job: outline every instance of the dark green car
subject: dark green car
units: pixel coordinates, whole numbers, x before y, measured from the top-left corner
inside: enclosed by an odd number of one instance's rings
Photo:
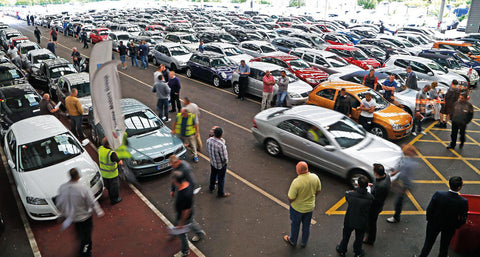
[[[173,153],[183,159],[186,157],[186,149],[180,139],[171,133],[171,131],[151,109],[142,103],[134,99],[127,98],[121,100],[122,110],[125,117],[125,121],[126,131],[128,135],[128,147],[133,157],[126,162],[129,167],[137,177],[149,176],[164,173],[172,170],[168,159]],[[93,119],[93,108],[90,108],[89,118],[92,131],[92,139],[95,144],[99,146],[104,136],[104,131],[100,124],[94,124]]]

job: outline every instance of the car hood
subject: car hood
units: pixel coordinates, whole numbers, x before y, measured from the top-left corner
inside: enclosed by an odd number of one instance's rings
[[[361,162],[366,163],[369,167],[373,167],[373,163],[378,163],[380,159],[387,172],[396,167],[403,156],[403,152],[399,146],[382,138],[376,136],[369,133],[368,132],[366,138],[360,143],[352,147],[343,150],[343,151]]]
[[[90,181],[100,169],[90,157],[86,150],[82,154],[72,159],[47,167],[34,171],[20,172],[19,176],[27,196],[49,199],[57,195],[59,187],[63,184],[69,181],[68,170],[72,167],[76,167],[80,172],[80,183],[84,184],[90,188]]]
[[[309,68],[301,70],[296,70],[294,71],[296,75],[304,79],[310,78],[319,79],[324,79],[328,77],[328,73],[327,75],[326,73],[314,68]]]
[[[137,160],[144,159],[148,159],[148,157],[153,159],[158,157],[169,153],[175,151],[175,149],[182,145],[182,143],[179,138],[171,134],[171,130],[165,126],[154,131],[139,135],[135,135],[128,138],[128,142],[131,152],[133,159]]]
[[[379,67],[380,65],[380,63],[376,60],[372,58],[369,59],[361,61],[360,62],[367,65],[374,67]]]
[[[182,43],[182,45],[193,51],[196,51],[198,48],[199,43]]]
[[[233,73],[236,69],[236,67],[234,66],[220,66],[222,67],[217,67],[213,68],[213,66],[211,69],[216,72],[219,73],[223,72],[227,74],[228,75],[232,75]]]
[[[191,53],[189,53],[184,55],[174,56],[174,57],[178,62],[183,63],[187,63],[192,55],[194,54]]]
[[[311,90],[312,92],[312,87],[307,83],[301,80],[298,80],[292,83],[289,83],[288,88],[288,92],[291,92],[299,94],[307,93],[308,94]]]
[[[351,73],[358,71],[360,71],[364,70],[355,65],[350,64],[343,67],[332,67],[329,69],[334,70],[340,73],[346,73],[344,74]]]
[[[407,112],[400,108],[392,104],[390,104],[384,109],[379,111],[375,111],[374,114],[374,118],[381,119],[390,123],[390,125],[394,124],[398,124],[405,125],[411,123],[412,119],[411,115]]]
[[[240,54],[238,55],[232,56],[228,56],[227,58],[236,64],[238,64],[239,65],[241,60],[245,60],[246,63],[248,63],[253,57],[247,54]]]

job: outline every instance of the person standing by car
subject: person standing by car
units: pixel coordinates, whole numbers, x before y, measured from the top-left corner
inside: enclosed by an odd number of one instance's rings
[[[112,205],[114,205],[122,201],[122,199],[119,195],[119,191],[120,183],[119,176],[118,165],[123,165],[123,161],[119,158],[116,152],[112,150],[106,137],[102,141],[102,145],[98,148],[99,168],[100,166],[101,175],[104,181],[105,187],[108,191],[110,201]]]
[[[377,163],[373,165],[373,171],[375,178],[375,182],[368,185],[372,187],[371,193],[374,197],[369,213],[366,231],[367,236],[362,243],[373,245],[376,239],[377,225],[378,216],[383,209],[384,203],[390,191],[391,185],[391,180],[389,175],[385,173],[384,165]]]
[[[76,70],[79,71],[80,71],[80,62],[82,57],[81,56],[76,47],[73,47],[71,57],[73,61],[73,64]]]
[[[10,58],[15,65],[20,68],[22,67],[21,64],[22,55],[21,54],[16,47],[12,44],[11,44],[8,51],[7,52],[8,57],[10,57]]]
[[[146,69],[148,68],[148,60],[149,46],[146,44],[145,40],[142,40],[142,42],[138,49],[138,52],[142,65],[143,68]]]
[[[365,75],[363,81],[363,85],[368,87],[378,92],[379,88],[377,90],[377,87],[378,83],[377,78],[375,75],[375,68],[374,70],[373,68],[369,70],[369,74]]]
[[[240,74],[239,79],[239,93],[237,97],[237,99],[241,99],[243,101],[245,96],[248,85],[248,77],[250,73],[250,68],[247,64],[246,66],[245,60],[241,60],[240,65],[237,69],[237,72]]]
[[[168,117],[168,102],[170,94],[170,87],[164,82],[163,77],[160,73],[157,78],[157,82],[154,83],[152,90],[152,92],[155,92],[157,97],[157,109],[159,112],[159,117],[165,122],[169,122],[170,120]]]
[[[104,212],[96,201],[91,190],[86,186],[84,184],[78,183],[80,176],[79,171],[75,168],[69,170],[70,181],[60,186],[55,202],[56,207],[58,208],[62,216],[66,218],[62,226],[62,229],[66,229],[72,222],[74,224],[76,232],[80,241],[79,254],[80,257],[89,257],[93,254],[91,252],[92,246],[92,232],[93,228],[92,215],[92,209],[94,210],[98,217],[104,216]]]
[[[395,80],[395,76],[394,74],[390,74],[389,77],[389,79],[384,81],[382,84],[381,89],[385,90],[383,95],[386,100],[392,103],[394,102],[394,94],[395,90],[397,87],[397,83]]]
[[[433,100],[434,116],[434,120],[438,120],[440,119],[440,115],[441,103],[440,96],[442,93],[440,89],[438,87],[437,89],[438,83],[437,81],[433,81],[431,84],[431,88],[429,92],[429,98],[432,102]]]
[[[358,187],[353,191],[346,191],[345,197],[348,205],[344,220],[343,235],[341,242],[336,248],[336,250],[340,256],[344,256],[347,251],[348,242],[353,231],[355,231],[355,240],[353,245],[355,257],[364,257],[364,252],[362,248],[362,242],[368,220],[369,212],[374,198],[367,190],[368,182],[368,178],[361,174],[358,178]]]
[[[427,257],[433,246],[439,233],[442,233],[441,237],[439,257],[447,257],[448,253],[448,248],[451,240],[454,235],[456,230],[466,223],[468,215],[468,200],[458,194],[463,186],[463,179],[457,175],[449,179],[449,191],[437,191],[433,196],[427,208],[426,213],[427,225],[425,242],[419,257]]]
[[[37,38],[37,43],[40,44],[41,42],[41,33],[39,29],[37,28],[39,27],[35,27],[34,33],[36,40]]]
[[[390,173],[391,178],[392,177],[399,173],[398,179],[392,185],[392,190],[396,191],[396,196],[394,205],[395,207],[395,212],[393,217],[387,218],[387,222],[392,223],[396,223],[400,222],[400,216],[402,211],[404,199],[408,191],[412,189],[413,187],[414,172],[417,170],[418,165],[414,157],[416,153],[416,148],[411,145],[406,145],[402,147],[404,155],[399,163],[398,168],[394,171]]]
[[[123,41],[119,41],[119,45],[118,48],[119,56],[122,64],[122,68],[124,71],[127,67],[126,66],[126,62],[127,48],[123,43]]]
[[[83,111],[82,106],[78,98],[77,99],[78,91],[76,88],[72,88],[71,91],[70,95],[66,97],[65,102],[65,106],[70,117],[71,123],[71,130],[74,135],[80,140],[82,140],[85,138],[82,131],[82,121]]]
[[[132,66],[133,68],[134,64],[137,68],[139,66],[138,63],[137,57],[138,49],[134,44],[135,43],[131,42],[130,43],[128,50],[130,54]]]
[[[224,189],[225,179],[226,172],[228,163],[228,152],[225,143],[223,139],[223,129],[217,126],[213,131],[213,136],[208,138],[206,142],[206,146],[210,159],[211,172],[210,176],[209,187],[210,192],[213,193],[215,186],[216,181],[218,181],[218,185],[217,194],[218,197],[226,197],[230,196],[230,193],[226,193]]]
[[[278,81],[277,84],[278,85],[277,100],[276,107],[278,107],[282,106],[282,105],[286,99],[288,91],[289,78],[287,76],[285,71],[281,71],[281,77]]]
[[[180,95],[181,85],[180,81],[176,76],[174,71],[170,71],[169,74],[168,85],[171,89],[170,94],[170,101],[172,106],[172,110],[170,112],[176,113],[177,109],[177,107],[179,112],[181,109]]]
[[[370,131],[372,125],[374,113],[376,106],[376,102],[374,98],[373,100],[371,93],[367,91],[364,100],[363,98],[360,105],[357,109],[361,111],[360,115],[359,116],[359,123],[366,131]]]
[[[407,66],[406,68],[407,76],[405,84],[408,88],[415,90],[418,90],[417,77],[415,73],[414,71],[413,73],[411,66]]]
[[[412,130],[412,135],[415,136],[419,133],[425,135],[425,133],[422,129],[422,122],[425,116],[426,110],[426,106],[428,98],[428,93],[430,90],[430,85],[425,85],[423,89],[421,91],[417,92],[416,97],[415,109],[413,125]]]
[[[172,134],[175,134],[181,139],[185,146],[190,147],[193,154],[193,160],[196,164],[198,162],[197,147],[197,143],[195,137],[199,130],[197,125],[195,122],[195,115],[188,112],[187,108],[182,108],[180,112],[181,113],[177,113],[175,122],[174,123],[172,131]]]
[[[342,113],[347,116],[350,117],[351,117],[351,104],[350,97],[347,93],[345,89],[346,88],[341,88],[340,93],[337,97],[335,101],[334,108],[335,111]]]
[[[447,149],[454,149],[456,145],[458,132],[460,131],[460,144],[459,146],[462,150],[465,140],[466,128],[468,123],[473,119],[474,112],[472,104],[468,102],[466,94],[460,94],[458,101],[454,104],[451,117],[452,123],[451,137],[451,141]]]
[[[458,99],[460,94],[460,90],[458,84],[459,84],[457,80],[453,80],[451,86],[445,94],[444,105],[440,111],[442,114],[440,118],[440,125],[437,124],[439,128],[446,128],[447,126],[447,122],[450,120],[453,109],[454,104],[456,103]],[[445,120],[443,119],[443,115],[447,115],[446,116]]]
[[[27,23],[27,26],[30,26],[30,17],[27,13],[26,19]]]
[[[45,93],[42,98],[43,99],[39,102],[40,114],[43,115],[50,114],[54,115],[59,111],[59,107],[55,108],[53,103],[52,103],[50,99],[50,95],[47,93]]]
[[[80,37],[81,42],[84,44],[83,47],[84,49],[88,49],[89,48],[88,41],[87,33],[84,28],[83,30],[82,28],[82,31]]]
[[[55,50],[56,46],[55,43],[51,40],[53,39],[49,39],[49,43],[47,45],[47,49],[51,51],[55,56],[57,56],[56,53],[56,48]]]
[[[35,20],[34,15],[30,15],[30,22],[33,27],[35,23],[34,22],[34,18]]]
[[[292,182],[288,191],[287,197],[290,203],[290,208],[289,208],[291,224],[291,231],[290,235],[284,235],[283,240],[292,246],[296,246],[299,235],[300,225],[302,225],[302,232],[301,247],[306,247],[309,238],[310,230],[310,226],[314,208],[315,208],[315,201],[316,197],[321,190],[321,182],[317,175],[309,172],[307,163],[303,161],[297,162],[296,169],[297,177]]]
[[[58,33],[56,29],[57,28],[51,28],[50,34],[50,38],[55,44],[56,46],[57,42],[57,39]]]
[[[204,52],[204,45],[203,47],[204,43],[203,40],[200,40],[199,46],[198,49],[199,52],[202,53]]]
[[[273,87],[275,84],[275,79],[271,74],[269,70],[268,69],[263,77],[263,81],[262,98],[261,109],[262,111],[271,107],[271,103],[273,96]]]

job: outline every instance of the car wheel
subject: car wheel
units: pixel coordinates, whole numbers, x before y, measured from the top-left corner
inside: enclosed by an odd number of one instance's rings
[[[177,69],[176,65],[172,63],[170,66],[170,70],[173,71],[175,71],[176,73]]]
[[[354,188],[357,186],[358,179],[361,175],[366,176],[370,181],[370,178],[368,174],[364,171],[359,169],[355,169],[350,171],[347,177],[347,182],[349,186],[349,187]]]
[[[192,72],[190,68],[187,68],[186,72],[186,76],[189,78],[193,77],[192,76]]]
[[[91,129],[91,135],[93,143],[97,146],[101,145],[100,144],[99,139],[99,137],[97,133],[95,128],[93,126]]]
[[[239,83],[237,82],[236,81],[233,85],[232,90],[233,88],[233,93],[237,95],[239,94]]]
[[[214,76],[213,79],[213,85],[218,88],[219,86],[220,88],[221,83],[220,78],[218,76]]]
[[[152,63],[154,64],[152,65],[158,66],[159,65],[157,60],[156,57],[153,57]]]
[[[275,157],[279,156],[281,153],[281,149],[279,143],[273,139],[267,139],[265,142],[265,148],[268,154]]]
[[[375,124],[370,131],[373,134],[377,136],[381,137],[385,139],[387,139],[387,133],[385,129],[379,125],[377,125]]]

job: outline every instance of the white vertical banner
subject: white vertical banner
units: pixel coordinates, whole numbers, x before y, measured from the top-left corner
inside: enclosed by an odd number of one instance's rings
[[[112,149],[116,149],[121,146],[124,133],[126,129],[120,101],[121,97],[120,82],[117,69],[117,64],[115,60],[111,60],[98,67],[91,81],[91,93],[93,109],[95,110],[95,119],[99,121],[104,131],[106,137]]]
[[[91,87],[92,95],[95,87],[93,83],[95,74],[98,68],[102,65],[112,60],[112,41],[111,40],[107,41],[103,41],[93,45],[90,55],[89,64],[89,74],[90,74],[89,78],[91,83]],[[94,121],[97,125],[99,121],[97,111],[98,109],[94,107]],[[92,96],[92,103],[94,101]]]

